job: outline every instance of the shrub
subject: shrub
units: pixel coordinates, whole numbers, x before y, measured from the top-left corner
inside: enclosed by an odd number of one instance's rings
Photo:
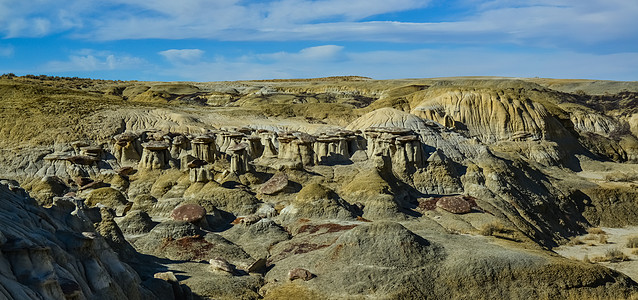
[[[584,244],[580,237],[575,237],[571,238],[567,244],[567,245],[571,246],[580,245]]]
[[[627,241],[626,246],[628,248],[638,248],[638,236],[632,236],[634,237],[629,237]]]
[[[499,222],[490,222],[492,223],[487,223],[481,226],[478,233],[484,236],[494,236],[494,237],[506,239],[514,241],[519,241],[515,235],[515,230],[512,229],[505,226]]]
[[[606,232],[600,228],[598,227],[587,228],[587,232],[591,234],[606,234]]]
[[[621,250],[616,248],[612,248],[608,250],[607,250],[604,256],[599,258],[598,257],[598,261],[605,261],[614,263],[617,262],[625,261],[629,260],[628,256],[624,254],[625,253]]]

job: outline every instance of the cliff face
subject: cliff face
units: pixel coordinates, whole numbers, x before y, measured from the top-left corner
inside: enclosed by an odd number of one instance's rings
[[[215,299],[309,297],[433,298],[478,297],[514,298],[629,297],[637,292],[636,283],[623,275],[602,267],[555,256],[549,249],[592,226],[622,226],[635,223],[636,155],[635,115],[629,95],[605,96],[602,108],[593,100],[597,95],[572,94],[527,80],[483,80],[449,79],[376,81],[365,78],[214,83],[149,83],[86,81],[80,88],[67,81],[41,83],[19,78],[0,82],[1,96],[0,175],[18,180],[29,196],[12,181],[1,187],[0,231],[1,273],[5,278],[0,284],[7,298],[145,298],[161,295],[167,299],[201,296]]]
[[[140,277],[131,267],[121,261],[102,236],[96,232],[91,222],[82,210],[69,200],[60,199],[49,208],[42,208],[22,189],[10,181],[3,180],[0,185],[0,273],[0,294],[6,299],[154,299],[153,293],[142,287]]]

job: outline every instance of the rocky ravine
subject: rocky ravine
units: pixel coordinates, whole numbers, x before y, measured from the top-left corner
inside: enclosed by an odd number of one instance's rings
[[[218,83],[140,83],[16,78],[2,81],[2,131],[0,167],[2,174],[0,217],[1,295],[10,299],[102,299],[106,298],[165,299],[209,298],[214,299],[330,299],[567,298],[623,299],[637,296],[638,286],[631,278],[600,265],[563,258],[550,250],[589,227],[636,225],[638,178],[635,98],[630,90],[617,93],[597,94],[590,84],[587,92],[567,93],[573,87],[546,80],[452,79],[378,81],[362,78],[333,78],[312,80]]]

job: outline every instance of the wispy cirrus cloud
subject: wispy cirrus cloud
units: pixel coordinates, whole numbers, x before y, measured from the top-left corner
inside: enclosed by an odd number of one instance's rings
[[[458,49],[427,49],[380,51],[349,51],[344,47],[333,45],[327,45],[302,49],[297,52],[259,53],[235,58],[227,57],[219,57],[211,61],[202,61],[165,70],[166,74],[177,75],[186,80],[205,81],[230,80],[242,80],[260,78],[304,78],[343,75],[363,75],[378,79],[439,77],[452,76],[495,76],[528,77],[544,76],[549,77],[630,80],[638,67],[638,52],[613,54],[587,54],[565,51],[549,53],[525,52],[507,52],[477,47]],[[330,59],[337,56],[338,60]],[[322,54],[329,53],[328,57]]]
[[[165,57],[168,61],[174,64],[180,64],[199,61],[204,53],[204,51],[199,49],[171,49],[158,52],[161,56]]]
[[[449,17],[446,21],[432,22],[424,18],[418,21],[406,22],[392,18],[392,13],[416,9],[426,9],[438,0],[352,0],[348,1],[334,0],[219,1],[199,0],[169,1],[116,0],[107,2],[92,0],[71,0],[67,1],[35,0],[37,4],[14,0],[0,0],[0,30],[6,37],[35,36],[63,32],[82,39],[114,40],[129,39],[208,39],[228,41],[289,41],[300,40],[335,41],[369,41],[415,43],[447,43],[470,44],[509,43],[528,45],[573,48],[619,42],[620,51],[634,50],[638,45],[626,38],[638,35],[638,2],[622,0],[599,1],[595,0],[558,0],[554,1],[542,0],[523,1],[503,0],[484,1],[464,0],[448,1],[449,5],[463,6],[464,13]]]
[[[59,61],[51,61],[45,64],[42,68],[43,71],[50,72],[61,72],[84,71],[119,70],[136,69],[149,64],[144,59],[124,54],[125,55],[120,55],[105,51],[97,51],[89,49],[82,49],[71,55],[69,55],[67,60]]]

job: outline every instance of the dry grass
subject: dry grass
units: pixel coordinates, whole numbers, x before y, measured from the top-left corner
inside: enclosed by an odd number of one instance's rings
[[[636,255],[638,255],[638,249],[633,249],[635,250],[632,250],[631,254]]]
[[[482,225],[478,232],[480,235],[487,236],[491,236],[504,239],[515,241],[519,241],[516,235],[516,231],[506,226],[499,222],[493,222]]]
[[[621,250],[616,248],[612,248],[608,250],[607,250],[604,256],[600,256],[592,258],[591,260],[595,262],[608,262],[615,263],[623,261],[627,261],[630,260],[628,256]]]
[[[591,227],[593,228],[588,228],[587,231],[590,234],[598,234],[596,235],[602,234],[606,234],[606,232],[600,228],[598,227]]]
[[[629,237],[627,241],[626,246],[628,248],[638,248],[638,236],[632,236],[634,237]]]
[[[574,237],[572,238],[565,244],[571,246],[580,245],[584,244],[584,243],[580,237]]]

